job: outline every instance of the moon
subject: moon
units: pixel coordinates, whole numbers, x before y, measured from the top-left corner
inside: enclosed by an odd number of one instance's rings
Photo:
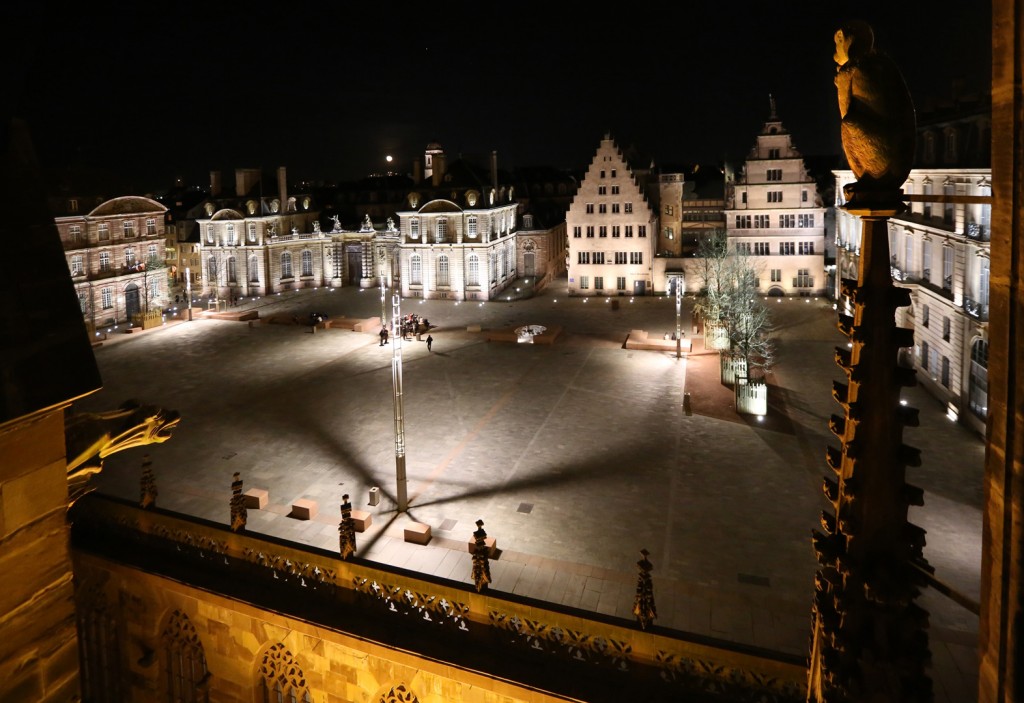
[[[393,157],[390,155],[386,155],[385,157],[385,161],[389,163],[390,163],[393,161]]]

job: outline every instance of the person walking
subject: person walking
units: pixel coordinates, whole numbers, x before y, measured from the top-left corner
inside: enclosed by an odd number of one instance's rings
[[[388,335],[386,326],[382,328],[379,334],[380,340],[379,346],[384,346],[387,342],[387,337]]]
[[[432,336],[428,335],[426,339],[427,348],[429,353],[431,351],[433,339]]]

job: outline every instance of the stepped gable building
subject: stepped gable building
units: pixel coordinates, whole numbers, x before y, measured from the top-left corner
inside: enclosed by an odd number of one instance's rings
[[[731,249],[752,256],[751,262],[759,272],[758,288],[769,296],[825,294],[826,288],[824,261],[825,211],[814,180],[809,174],[801,154],[793,143],[792,136],[784,127],[776,112],[775,101],[771,99],[769,116],[735,182],[728,183],[724,216]]]
[[[983,434],[988,410],[988,376],[992,214],[992,172],[989,159],[977,143],[991,132],[991,115],[983,101],[973,98],[964,102],[959,118],[953,105],[944,101],[938,111],[925,111],[918,129],[918,167],[911,170],[902,192],[913,200],[908,210],[888,219],[890,267],[896,285],[911,290],[911,306],[897,308],[897,325],[914,330],[914,347],[905,361],[916,369],[918,381],[950,409],[948,414]],[[848,313],[852,306],[842,293],[841,279],[855,277],[860,256],[862,225],[860,218],[844,210],[843,186],[856,180],[851,170],[835,169],[837,266],[839,274],[835,293],[841,309]]]
[[[170,283],[165,265],[166,249],[165,218],[166,207],[146,196],[125,196],[109,199],[66,197],[51,199],[50,204],[84,319],[93,332],[127,324],[141,324],[143,315],[151,314],[160,317],[169,300]]]
[[[645,170],[639,177],[609,133],[602,138],[565,218],[568,240],[568,291],[571,296],[645,295],[654,293],[652,270],[658,226],[657,210],[643,188]]]
[[[518,227],[518,206],[513,185],[499,176],[496,152],[492,152],[489,172],[465,158],[449,163],[443,152],[431,145],[426,154],[429,165],[429,179],[425,175],[414,190],[406,196],[406,207],[398,212],[398,232],[392,248],[383,243],[377,246],[378,252],[391,258],[392,275],[398,271],[402,297],[412,298],[486,301],[496,297],[518,277],[515,233]]]

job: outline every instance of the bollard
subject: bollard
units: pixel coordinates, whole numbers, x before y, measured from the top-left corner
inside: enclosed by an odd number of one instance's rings
[[[371,506],[375,506],[379,504],[379,487],[372,487],[369,491],[369,500],[368,504]]]

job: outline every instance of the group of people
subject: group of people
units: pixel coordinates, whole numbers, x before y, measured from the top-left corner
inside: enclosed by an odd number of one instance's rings
[[[418,336],[424,332],[428,332],[428,334],[425,340],[428,351],[432,351],[432,345],[433,339],[429,332],[431,326],[429,322],[426,318],[412,314],[404,316],[401,322],[402,337],[409,341],[414,334]],[[379,346],[383,346],[389,343],[390,333],[387,325],[381,327],[379,334],[380,340]]]

